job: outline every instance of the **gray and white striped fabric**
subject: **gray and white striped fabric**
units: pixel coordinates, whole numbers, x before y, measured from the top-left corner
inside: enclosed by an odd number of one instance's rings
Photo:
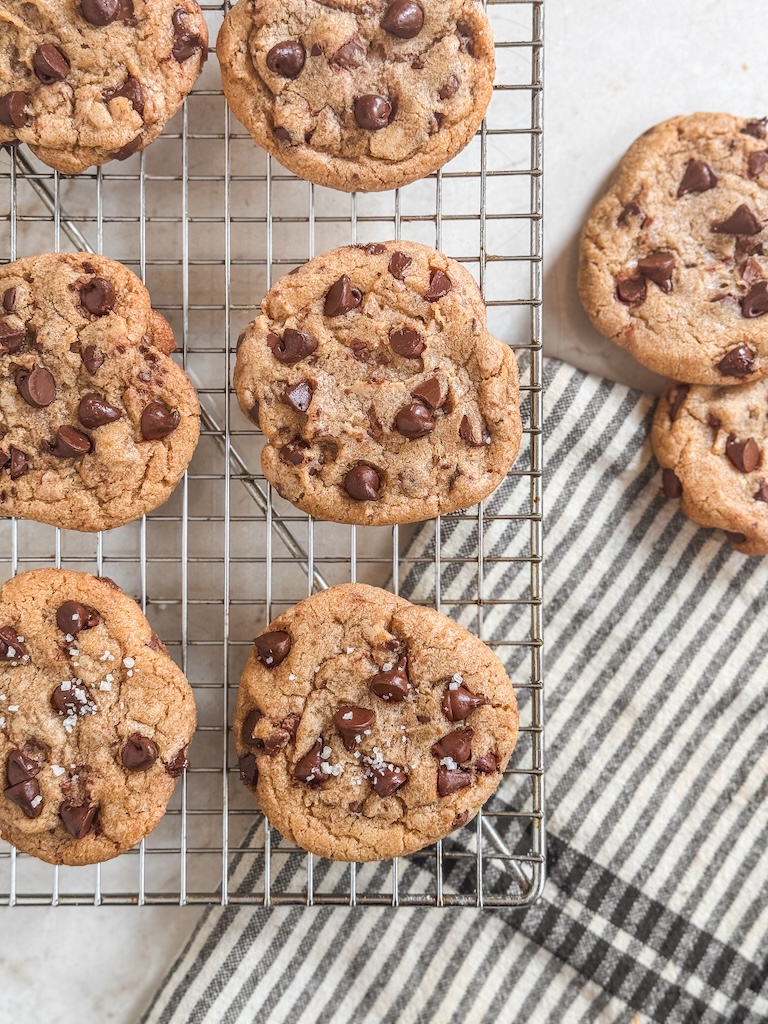
[[[722,534],[697,529],[661,498],[648,440],[651,398],[552,361],[546,366],[547,510],[548,878],[543,900],[529,911],[302,908],[212,910],[207,913],[167,977],[144,1019],[147,1024],[245,1024],[249,1022],[447,1024],[577,1022],[756,1023],[768,1020],[768,722],[765,635],[768,563],[732,553]],[[445,521],[443,554],[460,550],[469,524]],[[516,509],[516,482],[510,479],[494,501],[494,510]],[[402,592],[428,598],[431,580],[411,574]],[[461,580],[448,580],[444,599],[460,598]],[[428,552],[430,530],[412,542]],[[511,581],[486,579],[490,591]]]

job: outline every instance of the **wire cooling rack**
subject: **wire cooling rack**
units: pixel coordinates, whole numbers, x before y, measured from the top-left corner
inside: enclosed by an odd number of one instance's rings
[[[542,456],[541,333],[543,0],[487,0],[496,42],[497,78],[488,117],[468,148],[438,174],[394,192],[349,196],[297,180],[255,146],[224,104],[215,53],[183,109],[145,153],[69,179],[36,162],[24,147],[0,150],[0,260],[67,248],[98,251],[126,263],[148,283],[154,304],[172,322],[179,345],[178,357],[199,389],[203,411],[203,436],[189,471],[169,503],[136,523],[98,536],[66,532],[20,520],[0,520],[0,568],[4,576],[50,564],[110,576],[135,597],[194,687],[200,717],[191,762],[160,825],[138,848],[107,864],[85,868],[51,868],[0,843],[0,904],[245,904],[528,905],[539,897],[544,879],[541,656]],[[273,281],[321,251],[343,244],[403,237],[425,242],[466,264],[486,294],[491,332],[512,344],[521,362],[525,420],[523,445],[514,473],[521,507],[499,514],[490,499],[483,505],[414,529],[345,527],[314,521],[278,498],[259,472],[260,433],[240,415],[231,387],[235,340]],[[414,578],[420,583],[410,595],[456,618],[490,644],[510,668],[521,709],[521,738],[497,797],[467,826],[419,855],[374,865],[335,865],[302,853],[268,826],[239,782],[229,729],[238,680],[253,637],[280,611],[328,584],[357,580],[399,589]],[[230,3],[203,4],[213,41]],[[471,549],[446,543],[456,523],[466,524]],[[487,589],[502,569],[508,584]]]

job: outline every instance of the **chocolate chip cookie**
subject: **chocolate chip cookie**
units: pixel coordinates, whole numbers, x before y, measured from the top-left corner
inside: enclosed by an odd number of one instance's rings
[[[698,114],[669,120],[645,133],[629,149],[610,188],[592,212],[583,231],[579,288],[585,309],[601,333],[630,352],[646,366],[665,376],[694,383],[733,386],[768,375],[768,202],[768,143],[765,120],[746,120],[730,114]]]
[[[762,380],[734,387],[710,387],[671,383],[657,405],[653,423],[652,438],[655,455],[662,468],[662,490],[666,497],[680,501],[682,511],[697,524],[725,530],[736,550],[749,555],[768,555],[768,380]]]
[[[31,257],[0,267],[0,512],[79,531],[96,531],[122,525],[157,507],[169,497],[190,461],[199,437],[199,406],[194,386],[168,354],[175,348],[169,323],[151,308],[149,294],[136,276],[120,264],[96,255],[67,253]]]
[[[481,641],[444,616],[374,587],[349,583],[331,588],[303,601],[274,620],[255,642],[241,680],[233,726],[242,782],[253,791],[264,813],[283,835],[313,853],[338,860],[365,861],[389,858],[414,852],[442,838],[471,819],[496,789],[516,742],[519,724],[515,693],[500,661]]]
[[[474,279],[460,264],[425,246],[401,241],[346,247],[323,254],[279,281],[262,301],[262,315],[245,329],[240,338],[234,382],[242,409],[265,432],[268,442],[261,455],[265,475],[283,497],[318,518],[344,523],[372,525],[413,522],[473,505],[494,491],[516,459],[521,435],[517,367],[512,351],[487,332],[485,306]]]
[[[4,0],[0,6],[0,142],[23,141],[43,162],[62,172],[75,175],[90,166],[127,158],[153,141],[184,100],[200,74],[207,53],[208,35],[203,15],[195,0],[61,0],[55,4],[42,0]]]
[[[422,0],[375,0],[371,3],[329,4],[313,0],[240,0],[226,17],[217,42],[225,93],[231,108],[259,145],[301,178],[344,191],[378,191],[402,186],[437,170],[464,148],[478,129],[490,100],[495,69],[493,37],[483,7],[474,0],[448,0],[439,4]]]
[[[134,601],[108,579],[57,569],[29,571],[4,583],[0,593],[0,836],[22,851],[54,864],[82,865],[104,861],[122,853],[145,837],[162,818],[178,777],[187,765],[186,752],[197,722],[192,690]]]

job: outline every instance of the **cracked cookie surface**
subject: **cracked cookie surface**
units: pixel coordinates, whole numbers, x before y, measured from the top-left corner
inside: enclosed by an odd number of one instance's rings
[[[128,157],[153,141],[183,102],[201,72],[207,52],[208,36],[203,14],[195,0],[36,0],[0,0],[0,142],[22,141],[47,165],[67,174],[77,174],[90,166]]]
[[[582,234],[579,285],[582,303],[599,332],[630,351],[640,363],[667,377],[694,383],[732,386],[768,375],[768,214],[768,141],[765,122],[723,114],[699,114],[671,119],[647,131],[627,151],[610,188],[591,213]]]
[[[242,410],[263,429],[268,441],[261,455],[265,475],[283,497],[318,518],[345,523],[380,525],[418,521],[473,505],[496,489],[517,457],[521,434],[517,364],[511,349],[487,333],[485,306],[474,279],[460,264],[425,246],[402,241],[343,247],[319,256],[277,283],[262,301],[262,315],[245,329],[240,337],[234,381]]]
[[[279,616],[256,641],[241,679],[233,727],[242,781],[253,791],[264,813],[283,835],[313,853],[338,860],[369,861],[410,854],[438,840],[471,819],[497,788],[518,736],[518,714],[514,690],[501,662],[485,644],[448,618],[372,586],[347,583],[312,596]]]
[[[196,711],[191,689],[134,601],[108,579],[57,569],[30,570],[6,582],[0,591],[0,836],[20,850],[53,864],[83,865],[108,860],[133,846],[152,830],[163,815],[179,775],[187,765],[186,750],[196,726]]]
[[[491,97],[495,69],[493,39],[486,14],[475,0],[420,0],[319,2],[315,0],[240,0],[226,17],[217,42],[225,93],[232,110],[260,146],[300,177],[340,190],[376,191],[398,187],[437,170],[466,146],[480,125]]]
[[[149,293],[133,273],[117,262],[85,253],[34,256],[0,267],[0,463],[0,513],[87,532],[112,528],[134,520],[168,499],[192,457],[199,435],[199,406],[196,391],[182,369],[168,355],[175,347],[170,325],[151,308]]]

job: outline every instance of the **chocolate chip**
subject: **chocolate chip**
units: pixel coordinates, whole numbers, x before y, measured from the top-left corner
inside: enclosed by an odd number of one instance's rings
[[[8,783],[11,787],[23,782],[29,781],[37,776],[42,768],[37,762],[26,756],[22,750],[17,748],[10,751],[6,766],[6,775]]]
[[[289,328],[284,331],[282,339],[272,332],[267,335],[267,345],[279,361],[286,363],[295,363],[311,355],[318,348],[318,342],[312,335]]]
[[[69,689],[64,689],[64,684],[58,685],[51,695],[51,704],[54,710],[62,717],[82,716],[95,713],[96,708],[87,686],[79,680],[70,682]]]
[[[93,446],[90,438],[75,427],[66,425],[58,428],[54,444],[50,446],[51,454],[61,458],[79,458],[91,452]]]
[[[8,320],[0,319],[0,344],[9,354],[14,354],[21,349],[26,339],[26,330],[24,326],[18,327],[10,323]]]
[[[738,235],[753,235],[759,233],[762,229],[762,224],[750,208],[745,204],[741,204],[730,216],[723,221],[711,224],[711,230],[715,233]]]
[[[756,179],[765,171],[768,166],[768,151],[757,151],[749,155],[748,160],[748,174],[750,178]]]
[[[689,159],[684,174],[677,191],[677,197],[680,198],[687,194],[694,193],[698,194],[714,188],[718,182],[718,178],[712,168],[705,162],[695,159]]]
[[[158,750],[153,741],[137,732],[130,735],[121,753],[121,760],[124,767],[131,772],[144,772],[154,765],[158,758]]]
[[[145,103],[143,90],[140,82],[134,76],[129,76],[119,87],[103,92],[103,99],[107,103],[116,98],[125,98],[130,102],[137,114],[143,115]]]
[[[385,245],[378,243],[366,243],[364,244],[356,244],[354,247],[370,255],[376,255],[383,254],[386,250]]]
[[[166,774],[175,779],[180,777],[186,769],[190,768],[190,763],[187,757],[187,752],[185,746],[168,762],[164,764],[164,769]]]
[[[426,436],[434,429],[435,423],[430,410],[422,402],[416,401],[401,409],[397,414],[395,423],[397,431],[403,436],[409,439],[418,439]]]
[[[142,412],[140,423],[141,434],[145,440],[161,440],[177,429],[180,423],[180,414],[177,409],[171,410],[162,401],[152,401]]]
[[[763,272],[759,263],[754,257],[750,256],[744,263],[739,272],[743,281],[749,286],[763,279]]]
[[[258,660],[266,667],[272,669],[281,664],[289,654],[292,646],[292,639],[290,634],[283,630],[267,631],[254,640]]]
[[[348,808],[351,813],[358,814],[362,812],[364,805],[363,801],[352,801],[348,803]]]
[[[374,468],[365,464],[359,464],[350,470],[345,476],[344,487],[347,494],[353,499],[359,501],[378,500],[380,496],[378,492],[381,485],[380,476]]]
[[[749,473],[756,469],[760,462],[760,448],[752,437],[744,441],[739,441],[731,435],[726,442],[726,455],[736,469],[744,473]]]
[[[662,491],[665,497],[669,499],[678,499],[682,496],[683,488],[681,482],[673,470],[667,468],[662,471]]]
[[[464,21],[457,22],[457,34],[459,38],[461,49],[469,55],[475,57],[475,49],[472,26],[468,23]]]
[[[290,715],[264,739],[263,744],[264,749],[271,757],[284,748],[294,739],[297,726],[300,719],[300,715]]]
[[[321,737],[304,756],[300,758],[293,770],[293,777],[299,781],[312,786],[321,785],[331,777],[323,772],[321,754],[324,748],[324,742]]]
[[[10,626],[2,626],[0,629],[0,657],[4,658],[11,661],[19,660],[28,654],[25,644],[20,640],[15,630]]]
[[[78,417],[83,426],[90,428],[97,428],[120,419],[122,415],[121,411],[113,406],[101,395],[97,393],[87,393],[80,401],[78,409]]]
[[[167,653],[167,649],[155,632],[152,632],[149,639],[145,641],[145,645],[151,649],[161,653]]]
[[[338,49],[331,59],[331,63],[343,69],[348,70],[359,68],[365,63],[366,53],[364,46],[359,36],[355,35]]]
[[[16,287],[11,287],[4,292],[2,301],[2,305],[5,312],[12,313],[15,309],[17,295],[17,291]]]
[[[83,804],[77,805],[69,801],[63,801],[60,807],[59,814],[66,831],[75,839],[79,840],[84,838],[93,830],[98,809],[96,805],[90,804]]]
[[[301,43],[295,40],[287,40],[276,44],[270,49],[266,58],[266,64],[270,71],[287,79],[294,79],[298,77],[305,65],[305,51]]]
[[[430,378],[419,385],[411,392],[412,396],[422,402],[429,406],[432,410],[436,410],[444,405],[447,399],[447,395],[443,396],[440,382],[438,378]]]
[[[758,483],[758,490],[754,495],[754,499],[768,504],[768,481],[761,479]]]
[[[334,714],[334,722],[341,737],[346,750],[353,751],[365,732],[373,727],[377,715],[371,710],[357,705],[340,705]]]
[[[430,276],[430,283],[424,298],[431,302],[436,301],[450,292],[452,285],[450,278],[442,270],[436,269],[432,269]]]
[[[254,738],[253,733],[259,721],[264,717],[262,713],[258,708],[254,708],[246,715],[241,728],[241,742],[246,746],[259,749],[262,745],[262,741]]]
[[[246,786],[251,789],[255,788],[258,781],[258,769],[255,755],[251,754],[247,754],[240,757],[238,763],[240,781]]]
[[[403,767],[387,764],[380,767],[373,767],[369,773],[369,779],[374,792],[381,798],[386,798],[392,795],[408,781],[408,775]]]
[[[202,40],[198,33],[186,30],[186,21],[189,14],[183,9],[179,8],[172,14],[172,22],[175,34],[175,39],[172,49],[173,58],[180,64],[202,49]]]
[[[116,294],[113,286],[107,279],[95,277],[81,288],[81,302],[88,312],[96,316],[103,316],[112,311],[116,301]]]
[[[757,139],[764,139],[766,136],[766,124],[768,123],[768,119],[764,118],[747,122],[741,132]]]
[[[43,408],[52,404],[56,397],[57,391],[55,381],[50,371],[36,364],[31,370],[25,369],[20,369],[16,372],[15,381],[19,393],[26,403],[34,408]]]
[[[744,344],[740,344],[724,355],[717,364],[717,368],[723,375],[741,378],[751,375],[755,371],[754,352]]]
[[[388,266],[389,273],[397,280],[403,281],[405,273],[412,263],[412,258],[400,251],[396,251],[392,255],[389,261]]]
[[[44,84],[48,85],[66,79],[70,72],[70,64],[64,53],[52,44],[45,44],[37,48],[33,57],[33,66],[38,79]]]
[[[493,753],[489,752],[475,758],[474,767],[479,774],[494,774],[498,772],[499,768],[496,756]]]
[[[405,358],[412,359],[418,358],[424,350],[425,344],[423,337],[419,332],[412,328],[408,327],[392,330],[389,336],[389,342],[392,349],[395,353]]]
[[[647,299],[647,287],[645,277],[641,275],[636,276],[618,281],[617,286],[617,294],[620,301],[627,305],[635,305],[642,304]]]
[[[292,136],[288,130],[282,126],[276,126],[273,130],[274,136],[281,142],[291,145],[293,144]]]
[[[641,228],[647,220],[647,216],[641,205],[636,201],[631,201],[624,206],[621,213],[617,219],[617,223],[622,226],[628,226],[632,220],[639,220]]]
[[[452,722],[465,720],[476,708],[489,703],[487,698],[481,694],[474,694],[461,684],[453,690],[449,685],[445,691],[442,703],[442,711],[446,718]]]
[[[141,133],[132,140],[112,154],[112,158],[118,161],[123,161],[128,159],[142,148],[143,142],[143,134]]]
[[[736,545],[743,544],[747,541],[747,537],[743,533],[728,531],[724,531],[726,535],[732,544]]]
[[[449,733],[434,744],[431,749],[433,756],[440,758],[451,758],[459,764],[469,761],[471,757],[471,741],[474,735],[474,731],[470,726],[462,730],[457,730]]]
[[[10,479],[14,481],[27,473],[29,468],[29,461],[27,455],[19,449],[12,446],[10,448]]]
[[[120,0],[81,0],[81,9],[84,19],[93,26],[102,27],[109,25],[117,18],[120,11]]]
[[[452,831],[458,829],[465,825],[469,817],[469,813],[468,809],[467,809],[454,816],[451,827]]]
[[[373,131],[381,130],[389,125],[393,111],[392,106],[388,100],[382,96],[375,94],[366,94],[354,99],[354,114],[357,124],[363,129]]]
[[[89,374],[95,375],[104,363],[105,359],[104,353],[94,346],[91,345],[86,347],[82,354],[82,360]]]
[[[440,797],[444,797],[452,794],[470,785],[472,780],[471,772],[465,769],[459,768],[452,769],[442,765],[438,768],[437,775],[437,791]]]
[[[74,636],[83,630],[94,628],[102,619],[97,611],[78,602],[67,601],[58,606],[56,617],[57,625],[64,633]]]
[[[42,813],[43,805],[38,780],[33,778],[18,783],[5,789],[4,794],[5,798],[20,808],[27,818],[33,819],[38,817]]]
[[[409,690],[409,681],[407,671],[407,657],[402,657],[392,668],[378,673],[371,681],[370,688],[375,695],[386,702],[399,703],[407,697]]]
[[[464,414],[459,427],[459,436],[471,447],[479,448],[485,446],[484,431],[478,433],[468,415]]]
[[[742,315],[746,318],[754,318],[762,315],[768,312],[768,281],[762,280],[752,285],[752,286],[744,297],[741,302]]]
[[[296,466],[300,465],[304,462],[306,453],[309,449],[309,444],[299,439],[288,443],[280,448],[280,453],[281,459],[288,464]]]
[[[387,32],[399,38],[410,39],[419,34],[424,25],[424,12],[420,5],[412,0],[395,0],[387,9],[380,23],[382,28]]]
[[[460,84],[458,78],[454,75],[450,75],[445,84],[440,89],[438,92],[439,99],[444,100],[452,98],[458,90]]]
[[[310,53],[310,56],[318,56],[322,55],[324,51],[322,46],[318,43],[313,43]]]
[[[638,268],[643,276],[651,280],[659,286],[661,290],[668,293],[672,291],[672,278],[675,267],[675,255],[670,252],[663,251],[651,254],[638,260]]]
[[[313,385],[308,381],[302,380],[293,385],[287,386],[283,394],[281,401],[285,404],[302,413],[306,413],[308,409],[312,399],[314,391]]]
[[[27,93],[22,91],[12,91],[0,97],[0,124],[10,128],[21,129],[29,123],[29,116],[25,110],[29,102],[29,97]]]
[[[345,314],[360,305],[362,298],[361,292],[357,289],[352,287],[348,276],[344,275],[333,284],[326,295],[324,306],[324,314],[329,317],[334,317]]]

